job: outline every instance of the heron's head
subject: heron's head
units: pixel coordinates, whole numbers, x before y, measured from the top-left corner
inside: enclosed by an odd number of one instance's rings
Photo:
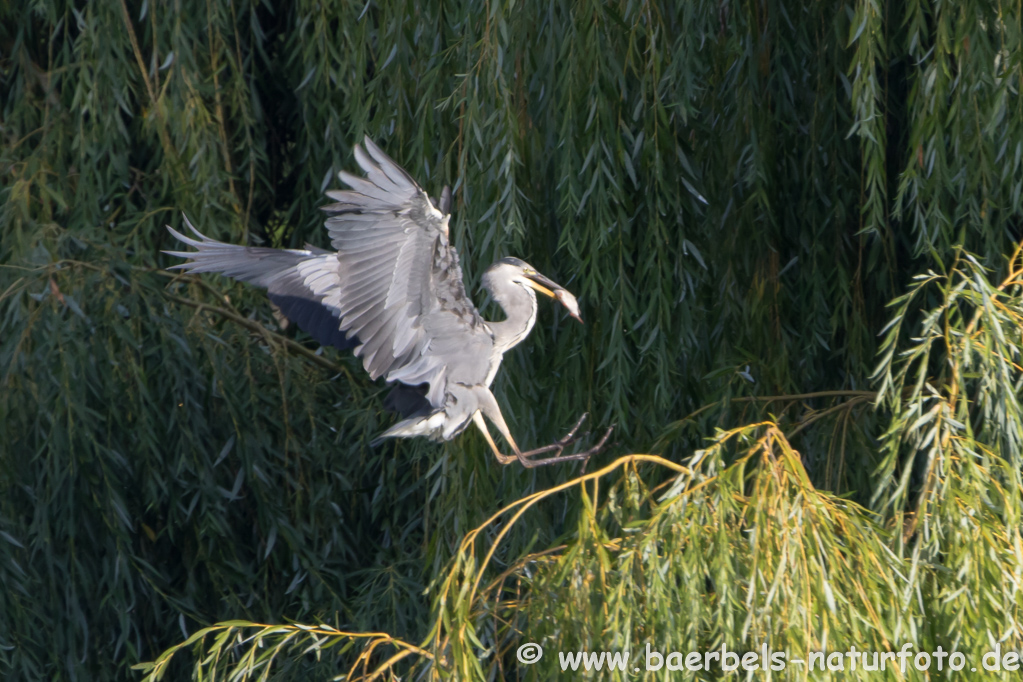
[[[513,283],[528,290],[532,290],[558,300],[567,310],[572,317],[582,323],[579,306],[575,296],[563,287],[541,274],[529,264],[519,259],[511,257],[505,257],[494,263],[484,274],[484,279],[496,284]]]

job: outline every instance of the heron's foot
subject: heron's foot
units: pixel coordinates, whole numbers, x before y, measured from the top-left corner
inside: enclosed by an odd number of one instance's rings
[[[586,435],[576,436],[578,430],[588,416],[585,412],[573,427],[563,438],[556,441],[552,444],[517,454],[517,458],[524,467],[529,468],[570,461],[584,461],[602,449],[611,435],[614,427],[609,428],[596,445],[585,451],[566,455],[561,454],[565,448]],[[537,455],[549,452],[557,452],[557,455],[539,459],[532,459]]]
[[[586,435],[576,436],[576,434],[583,423],[588,417],[588,413],[583,413],[579,419],[563,438],[556,441],[552,444],[519,454],[519,457],[531,457],[535,455],[556,450],[560,452],[564,448],[580,439]]]

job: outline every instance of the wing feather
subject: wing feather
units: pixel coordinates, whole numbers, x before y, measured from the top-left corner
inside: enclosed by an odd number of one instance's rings
[[[403,169],[393,162],[372,140],[367,137],[364,141],[366,149],[369,153],[379,165],[379,167],[395,186],[411,191],[417,191],[425,195],[411,176]]]
[[[340,273],[341,331],[358,337],[362,344],[356,351],[370,375],[413,385],[431,384],[426,396],[435,408],[442,407],[449,376],[466,383],[484,383],[489,367],[493,339],[465,291],[457,253],[448,240],[447,216],[436,209],[420,186],[367,137],[362,146],[356,144],[355,159],[365,173],[365,178],[342,172],[338,176],[351,189],[327,192],[336,203],[323,207],[329,216],[325,224],[338,257]]]

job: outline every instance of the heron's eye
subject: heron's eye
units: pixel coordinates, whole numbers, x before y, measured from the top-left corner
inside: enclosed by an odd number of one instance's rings
[[[535,271],[530,268],[525,268],[523,271],[525,275],[536,275]]]

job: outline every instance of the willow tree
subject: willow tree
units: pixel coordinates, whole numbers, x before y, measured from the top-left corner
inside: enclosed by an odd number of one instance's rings
[[[986,650],[1019,648],[1022,560],[1020,477],[1023,189],[1023,14],[1018,3],[876,2],[491,3],[193,0],[38,1],[0,4],[0,675],[14,679],[129,679],[234,673],[324,679],[339,675],[559,679],[558,651],[785,651],[794,659],[816,650],[959,649],[975,667]],[[367,134],[427,187],[455,186],[453,230],[472,292],[485,265],[506,254],[523,257],[581,296],[585,328],[545,309],[529,343],[509,355],[495,389],[520,443],[547,443],[586,410],[597,427],[615,423],[618,442],[583,468],[499,468],[473,433],[442,446],[413,441],[368,447],[390,419],[381,406],[385,386],[369,381],[351,356],[323,349],[275,316],[262,293],[220,278],[168,275],[166,223],[180,228],[184,213],[211,236],[236,243],[327,245],[318,206]],[[540,643],[548,656],[528,666],[515,653],[524,642]],[[774,675],[795,679],[806,673],[795,664]],[[859,667],[834,679],[876,677]]]

